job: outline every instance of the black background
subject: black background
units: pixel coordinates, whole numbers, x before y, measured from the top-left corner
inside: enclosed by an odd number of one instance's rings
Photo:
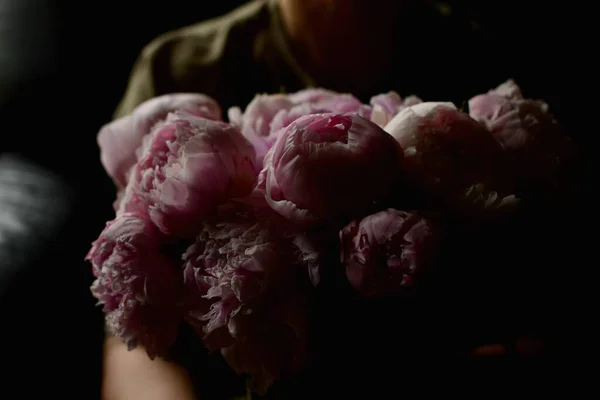
[[[93,398],[99,396],[102,318],[89,293],[90,267],[82,261],[90,243],[110,218],[114,187],[102,170],[95,136],[101,125],[108,121],[125,87],[132,65],[143,45],[162,32],[220,14],[244,2],[221,0],[217,2],[173,0],[157,2],[133,0],[87,2],[81,1],[22,0],[2,0],[0,25],[0,153],[15,153],[56,174],[71,188],[69,200],[70,213],[62,229],[56,232],[45,250],[35,254],[35,260],[11,278],[12,284],[6,293],[0,293],[0,343],[5,371],[1,388],[23,398],[33,398],[41,394],[66,398]],[[515,63],[524,63],[527,81],[519,81],[525,92],[548,100],[556,113],[587,154],[591,151],[595,128],[590,114],[584,112],[584,95],[592,91],[594,76],[588,74],[591,49],[589,31],[593,27],[584,23],[586,12],[574,3],[554,3],[538,1],[520,1],[488,2],[464,0],[456,2],[461,11],[493,30],[504,39],[505,47],[479,50],[497,52],[499,57],[514,57]],[[474,66],[473,73],[485,74],[485,66]]]

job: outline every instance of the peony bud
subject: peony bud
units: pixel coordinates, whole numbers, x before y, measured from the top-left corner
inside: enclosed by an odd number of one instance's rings
[[[282,131],[276,142],[267,155],[264,168],[259,179],[269,205],[276,211],[291,221],[304,224],[345,215],[353,215],[368,208],[385,196],[396,176],[400,158],[398,146],[391,137],[375,124],[358,116],[330,114],[318,114],[301,117]]]

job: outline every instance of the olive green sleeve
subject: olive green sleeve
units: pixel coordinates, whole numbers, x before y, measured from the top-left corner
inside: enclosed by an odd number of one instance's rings
[[[154,55],[155,49],[153,43],[144,49],[135,64],[129,78],[125,93],[120,102],[113,116],[115,119],[131,113],[138,105],[156,96],[154,69]]]
[[[247,102],[256,92],[270,90],[272,77],[261,73],[258,79],[250,74],[261,69],[263,61],[257,61],[253,53],[257,47],[256,39],[264,37],[271,23],[271,17],[265,2],[247,2],[249,3],[222,16],[168,32],[155,39],[143,49],[135,64],[124,94],[113,116],[119,118],[130,113],[142,103],[152,98],[170,93],[181,92],[203,93],[214,98],[222,105],[229,106]]]

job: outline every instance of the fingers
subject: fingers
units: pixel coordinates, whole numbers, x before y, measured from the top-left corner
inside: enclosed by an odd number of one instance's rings
[[[478,347],[470,354],[476,357],[491,356],[499,356],[506,355],[506,350],[504,346],[499,344],[494,344],[490,345],[486,345]]]
[[[491,344],[480,346],[475,349],[471,352],[471,356],[480,357],[505,356],[510,354],[514,354],[524,356],[534,356],[542,354],[545,350],[545,343],[543,340],[536,338],[520,338],[513,344]]]
[[[186,371],[175,364],[159,359],[151,360],[147,355],[144,350],[140,348],[130,351],[122,341],[113,337],[108,337],[105,342],[104,353],[104,365],[102,391],[102,400],[196,400],[193,386]]]

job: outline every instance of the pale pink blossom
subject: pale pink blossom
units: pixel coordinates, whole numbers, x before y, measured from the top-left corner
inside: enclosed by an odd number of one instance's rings
[[[324,109],[331,113],[359,113],[365,106],[355,97],[348,93],[341,93],[322,88],[308,88],[288,95],[289,100],[295,105],[305,104],[309,104],[317,108]]]
[[[508,81],[488,93],[473,97],[469,102],[469,110],[471,117],[479,121],[484,125],[503,148],[505,167],[505,181],[508,187],[519,190],[529,190],[535,188],[547,188],[559,184],[562,168],[574,155],[574,147],[570,139],[566,136],[555,118],[549,111],[548,105],[542,101],[523,99],[519,87],[512,81]]]
[[[241,134],[237,128],[223,122],[194,117],[185,113],[174,113],[169,116],[165,122],[156,127],[133,171],[127,190],[131,192],[126,198],[135,200],[134,208],[138,209],[140,204],[145,205],[152,220],[164,233],[176,236],[194,236],[200,228],[202,220],[220,204],[230,198],[247,196],[252,190],[256,181],[255,152],[252,146]],[[129,203],[122,203],[123,210],[132,212]]]
[[[523,99],[522,91],[515,81],[510,79],[493,89],[487,93],[501,96],[510,99],[515,100],[519,100]]]
[[[150,133],[153,127],[159,122],[164,120],[170,112],[180,110],[198,116],[216,120],[221,120],[221,110],[216,101],[209,97],[201,94],[179,93],[161,96],[151,99],[141,104],[130,114],[120,118],[102,127],[97,138],[100,147],[102,164],[107,172],[119,187],[124,187],[127,183],[129,171],[136,161],[136,152],[142,144],[143,138]]]
[[[327,101],[338,96],[340,94],[334,91],[322,88],[308,88],[289,94],[289,98],[292,103],[296,105],[300,104],[309,103],[318,103],[323,101]]]
[[[292,102],[283,94],[259,94],[254,97],[243,112],[239,107],[233,107],[228,110],[229,121],[240,129],[242,133],[250,142],[255,148],[257,160],[257,173],[262,167],[262,160],[264,156],[273,143],[273,141],[270,137],[272,121],[279,111],[283,110],[287,110],[293,106]]]
[[[437,201],[468,211],[480,212],[482,207],[486,209],[496,209],[515,205],[517,200],[512,194],[507,196],[498,194],[497,189],[501,167],[501,148],[497,142],[483,126],[467,114],[458,110],[452,103],[443,103],[425,102],[403,109],[384,128],[397,140],[404,152],[402,167],[403,178]]]
[[[276,139],[281,129],[288,126],[297,119],[303,116],[315,114],[332,113],[342,113],[355,114],[367,119],[371,119],[371,107],[367,105],[356,103],[354,98],[348,101],[343,96],[339,103],[335,101],[319,102],[312,103],[308,102],[295,105],[289,109],[282,109],[277,113],[271,123],[271,132],[270,137],[272,145]]]
[[[254,146],[256,150],[258,163],[262,166],[262,162],[266,153],[274,143],[280,131],[301,116],[322,113],[355,113],[366,118],[370,118],[371,107],[364,105],[352,95],[339,93],[323,89],[307,89],[287,95],[283,94],[264,94],[256,95],[243,112],[239,107],[233,107],[228,110],[229,121],[240,128],[243,134]]]
[[[262,137],[268,137],[271,131],[270,126],[271,122],[275,116],[279,111],[291,108],[293,104],[286,95],[280,94],[263,94],[255,96],[253,100],[247,106],[242,114],[235,108],[229,112],[230,119],[234,117],[233,123],[238,124],[243,134],[251,133],[255,136]]]
[[[403,100],[395,91],[390,91],[390,92],[377,95],[372,97],[370,101],[372,108],[370,119],[379,126],[384,127],[392,120],[394,116],[398,114],[403,109],[422,102],[422,100],[416,96],[410,96]]]
[[[143,346],[152,358],[158,355],[164,356],[175,339],[178,325],[182,315],[178,307],[178,297],[182,287],[182,281],[179,269],[160,252],[162,240],[160,233],[150,220],[131,214],[124,214],[111,221],[93,244],[86,259],[91,261],[96,279],[91,288],[93,294],[104,308],[106,324],[109,331],[126,342],[129,347]]]
[[[259,179],[261,183],[259,189],[263,191],[270,206],[287,219],[303,225],[347,215],[352,215],[371,206],[385,196],[396,176],[401,157],[398,147],[393,138],[372,122],[355,115],[318,114],[301,117],[282,131],[275,144],[266,156],[267,161]]]
[[[318,105],[310,103],[302,103],[293,106],[289,109],[281,110],[277,113],[271,123],[271,132],[270,137],[274,143],[281,129],[286,127],[299,118],[307,115],[327,113],[332,112],[324,107],[319,107]]]
[[[307,102],[298,103],[287,109],[281,109],[275,116],[271,122],[270,130],[270,134],[267,140],[269,149],[274,144],[282,130],[301,117],[314,114],[335,113],[340,113],[355,114],[367,119],[371,119],[371,107],[360,103],[357,99],[350,95],[346,94],[340,94],[322,89],[308,89],[289,95],[293,100],[295,95],[299,99],[307,98]]]

